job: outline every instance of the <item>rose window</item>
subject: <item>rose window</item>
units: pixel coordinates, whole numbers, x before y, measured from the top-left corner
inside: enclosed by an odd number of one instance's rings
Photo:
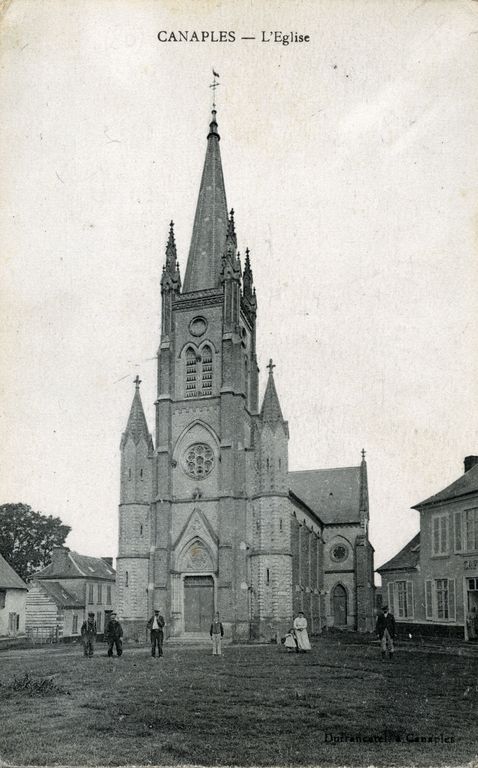
[[[209,475],[214,466],[214,455],[212,449],[207,444],[201,443],[197,443],[190,446],[185,453],[184,458],[184,467],[187,474],[195,479],[202,479]]]
[[[341,544],[337,544],[339,545],[334,546],[331,552],[332,557],[336,562],[340,562],[346,559],[348,552],[347,547]]]

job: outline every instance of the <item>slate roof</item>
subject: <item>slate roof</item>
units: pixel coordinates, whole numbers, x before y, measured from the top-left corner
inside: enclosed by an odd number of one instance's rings
[[[182,293],[218,287],[219,283],[222,258],[225,249],[228,221],[226,195],[223,175],[215,110],[213,110],[207,142],[207,147],[196,210],[190,248]]]
[[[21,589],[27,590],[28,588],[26,584],[16,572],[8,563],[0,553],[0,589]]]
[[[394,557],[376,570],[380,573],[388,571],[405,570],[415,569],[419,562],[420,550],[420,532],[418,532]]]
[[[139,387],[139,379],[135,383],[135,390],[126,429],[122,436],[121,445],[122,449],[130,435],[136,445],[143,436],[150,450],[154,449],[151,436],[149,432],[140,394]]]
[[[279,422],[283,422],[283,418],[272,371],[272,362],[271,360],[268,379],[260,413],[262,421],[269,424],[274,425]]]
[[[64,588],[59,582],[51,582],[47,581],[45,582],[41,582],[41,587],[54,601],[59,607],[66,608],[84,608],[85,605],[84,601],[80,601],[77,597]]]
[[[289,486],[292,493],[304,502],[325,524],[344,523],[358,523],[360,519],[361,493],[361,466],[352,467],[310,470],[289,472]]]
[[[115,581],[115,571],[112,566],[108,565],[103,559],[81,555],[73,551],[68,551],[67,556],[62,567],[55,566],[53,562],[39,572],[35,574],[35,579],[76,578],[80,577],[101,579],[111,581]]]
[[[463,496],[474,493],[478,493],[478,464],[475,464],[472,468],[462,475],[455,481],[444,489],[412,507],[414,509],[419,509],[425,506],[432,505],[451,500]]]

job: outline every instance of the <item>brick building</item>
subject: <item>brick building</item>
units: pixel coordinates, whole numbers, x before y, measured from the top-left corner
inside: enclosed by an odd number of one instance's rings
[[[303,609],[313,633],[327,626],[371,628],[373,611],[373,550],[368,539],[368,496],[365,457],[357,467],[306,472],[288,472],[289,426],[283,416],[270,361],[267,385],[260,405],[256,347],[257,302],[250,255],[246,248],[243,270],[239,258],[233,211],[228,215],[215,110],[213,110],[191,242],[183,286],[180,277],[174,232],[171,222],[161,282],[161,334],[158,359],[155,441],[148,430],[137,379],[129,418],[121,442],[121,479],[117,571],[118,609],[127,636],[142,638],[147,617],[156,606],[165,614],[168,634],[177,636],[207,633],[213,611],[219,610],[229,638],[268,640],[289,627],[294,612]]]
[[[420,513],[420,532],[393,558],[377,569],[382,578],[383,592],[402,631],[430,635],[456,635],[468,639],[469,630],[466,619],[473,609],[478,613],[478,456],[467,456],[464,463],[464,473],[450,485],[414,507]]]

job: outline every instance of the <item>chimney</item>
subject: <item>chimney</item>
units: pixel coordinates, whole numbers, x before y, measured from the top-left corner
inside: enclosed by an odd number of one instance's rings
[[[61,546],[55,546],[52,548],[51,561],[55,572],[61,572],[65,570],[69,552],[69,548]]]
[[[108,565],[111,567],[113,566],[113,558],[111,557],[102,557],[101,559]]]
[[[478,456],[474,455],[471,455],[464,458],[464,471],[465,473],[469,471],[471,469],[477,464],[478,464]]]

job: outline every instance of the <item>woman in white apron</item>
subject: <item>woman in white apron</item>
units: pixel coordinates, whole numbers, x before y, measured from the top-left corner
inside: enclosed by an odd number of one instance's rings
[[[309,641],[307,629],[307,620],[305,617],[303,612],[299,612],[297,616],[294,620],[294,627],[298,650],[300,652],[305,652],[311,650],[311,646]]]

